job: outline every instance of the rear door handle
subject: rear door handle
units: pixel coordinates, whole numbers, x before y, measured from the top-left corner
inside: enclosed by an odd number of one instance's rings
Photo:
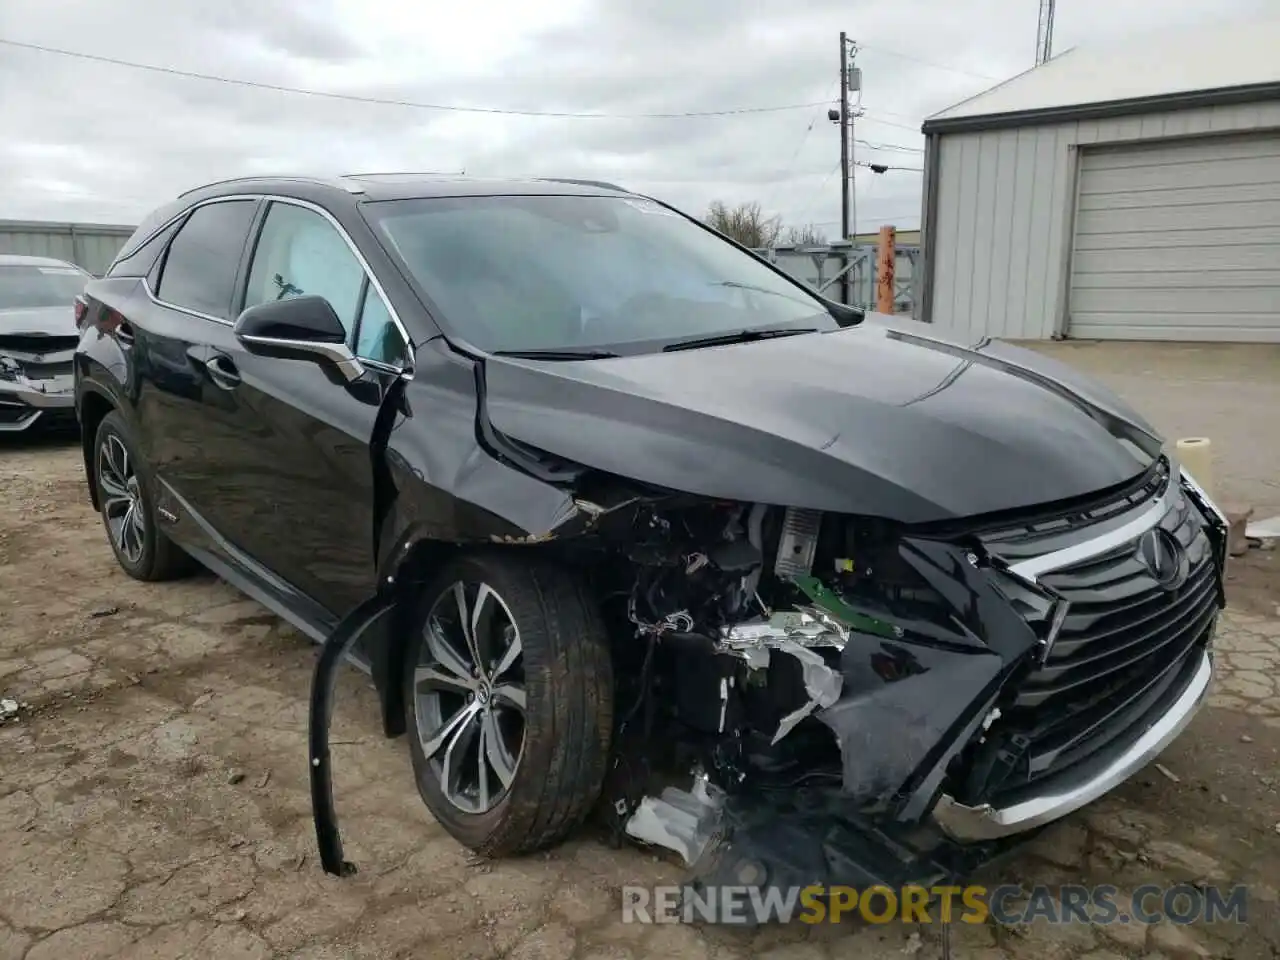
[[[207,359],[205,364],[210,378],[218,387],[227,390],[233,390],[241,383],[241,377],[233,361],[227,356],[223,354],[213,353]]]

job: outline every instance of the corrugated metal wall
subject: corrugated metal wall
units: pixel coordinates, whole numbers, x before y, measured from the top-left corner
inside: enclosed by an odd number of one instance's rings
[[[1132,142],[1280,127],[1280,101],[1255,104],[1223,106],[1100,120],[1084,120],[1044,126],[942,134],[938,150],[938,195],[931,281],[930,321],[964,339],[986,335],[1016,339],[1046,339],[1064,330],[1068,270],[1076,192],[1078,146]]]
[[[102,275],[135,228],[129,226],[94,224],[0,220],[0,253],[50,257],[75,263],[94,275]]]

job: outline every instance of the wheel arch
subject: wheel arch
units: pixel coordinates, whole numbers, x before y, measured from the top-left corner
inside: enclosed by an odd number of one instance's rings
[[[406,708],[403,693],[403,668],[405,647],[411,641],[413,608],[420,592],[451,559],[473,546],[432,539],[424,537],[414,541],[399,553],[394,565],[381,571],[382,584],[396,591],[396,605],[381,636],[376,638],[368,651],[374,680],[378,694],[384,735],[389,738],[398,737],[407,731]]]
[[[94,450],[98,428],[107,415],[118,408],[111,398],[105,393],[95,388],[85,388],[82,393],[78,405],[78,415],[81,431],[81,448],[91,504],[97,512],[101,509],[98,493]]]

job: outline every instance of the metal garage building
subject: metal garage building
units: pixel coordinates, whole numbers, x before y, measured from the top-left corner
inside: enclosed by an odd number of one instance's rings
[[[1120,46],[1078,48],[925,120],[924,273],[917,316],[958,334],[1026,339],[1067,338],[1280,342],[1280,20],[1145,37]]]

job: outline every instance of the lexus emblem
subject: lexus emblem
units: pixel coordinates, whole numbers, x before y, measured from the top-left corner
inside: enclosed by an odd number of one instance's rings
[[[1138,540],[1136,552],[1137,556],[1160,587],[1170,592],[1183,584],[1187,577],[1189,564],[1185,550],[1173,534],[1162,528],[1155,528],[1148,531]]]

